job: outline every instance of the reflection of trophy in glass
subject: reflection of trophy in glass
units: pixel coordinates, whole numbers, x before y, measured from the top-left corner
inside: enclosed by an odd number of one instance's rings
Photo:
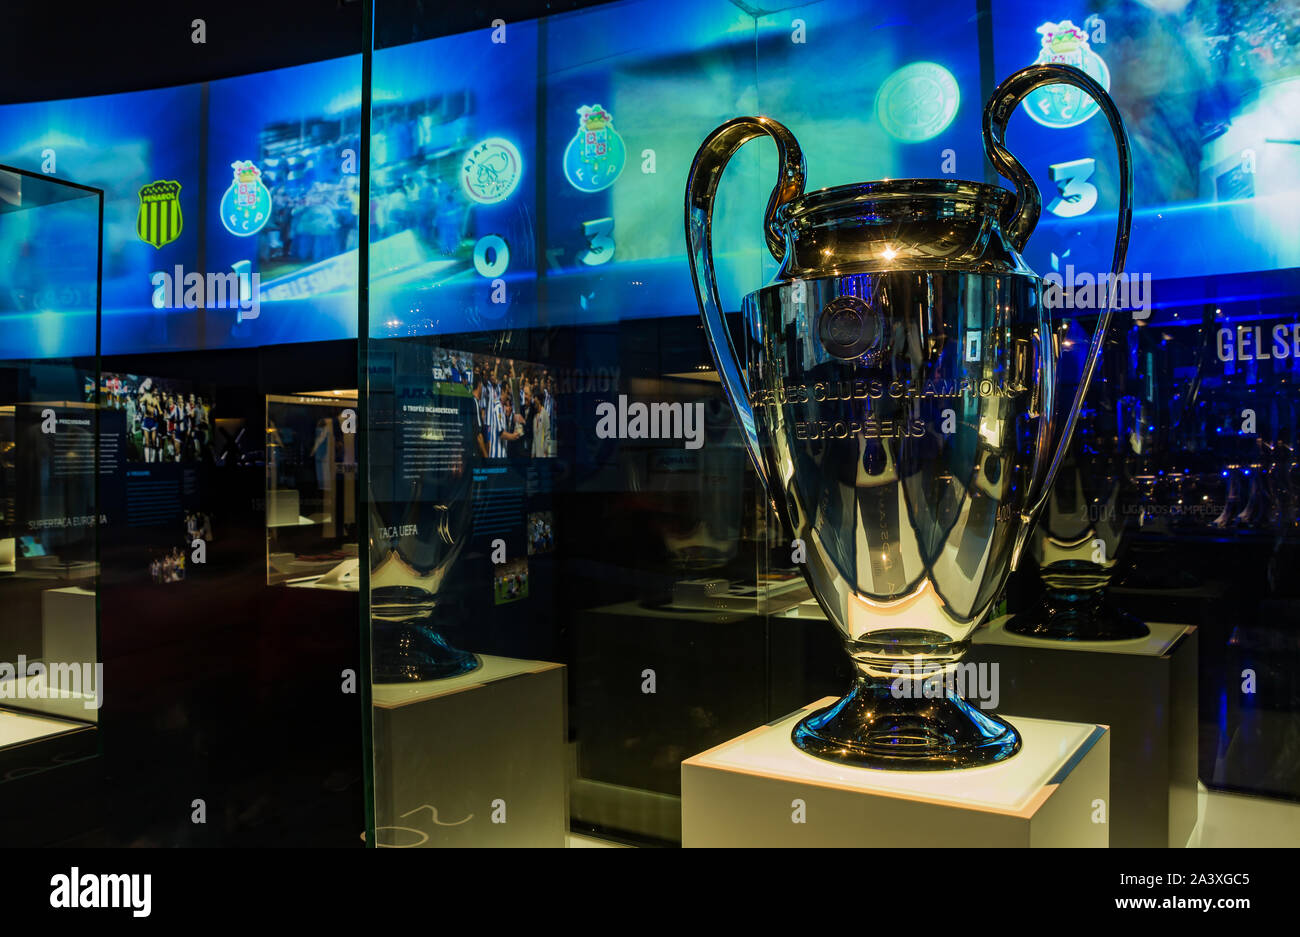
[[[1113,338],[1107,342],[1101,363],[1102,379],[1093,381],[1057,478],[1031,536],[1029,550],[1038,565],[1045,592],[1034,606],[1010,619],[1005,630],[1021,635],[1062,640],[1118,640],[1144,637],[1150,632],[1145,624],[1109,601],[1106,591],[1119,566],[1121,544],[1130,525],[1136,523],[1138,504],[1134,475],[1140,459],[1147,455],[1150,418],[1144,411],[1144,402],[1128,392],[1135,375],[1130,375],[1124,345]],[[1067,352],[1085,346],[1066,329],[1080,327],[1072,321],[1063,327],[1058,382],[1063,389],[1077,384],[1084,356]]]
[[[388,504],[402,512],[390,518],[381,517],[382,502],[373,501],[370,516],[371,560],[370,593],[374,682],[385,683],[440,679],[467,673],[481,665],[475,655],[452,646],[434,623],[435,611],[441,614],[448,612],[440,598],[445,580],[465,544],[469,527],[470,499],[468,489],[445,504],[422,501],[418,484],[407,502]]]
[[[718,371],[760,477],[805,554],[804,575],[856,665],[856,680],[848,695],[797,724],[792,741],[806,753],[855,765],[923,770],[974,766],[1010,758],[1021,746],[1015,728],[966,702],[956,690],[957,669],[972,632],[994,605],[1062,460],[1055,436],[1068,441],[1110,317],[1104,308],[1077,396],[1059,433],[1054,432],[1055,365],[1042,283],[1019,255],[1038,218],[1041,200],[1030,176],[1003,145],[1007,120],[1027,93],[1053,82],[1070,83],[1095,97],[1116,133],[1121,182],[1114,270],[1122,269],[1131,215],[1128,143],[1115,107],[1099,84],[1073,68],[1045,65],[1023,69],[999,86],[984,112],[985,149],[995,166],[1016,184],[1015,195],[997,186],[950,180],[904,180],[841,186],[804,195],[804,162],[798,143],[783,125],[763,117],[733,119],[712,132],[697,154],[687,187],[686,229],[697,296]],[[745,298],[744,309],[745,372],[741,370],[717,293],[712,261],[711,212],[720,174],[740,145],[762,134],[777,142],[780,174],[766,216],[766,245],[782,266],[773,283]]]
[[[704,438],[700,448],[645,449],[638,460],[629,464],[628,490],[651,496],[659,509],[655,523],[670,565],[676,573],[699,576],[726,567],[737,555],[744,509],[743,488],[735,482],[747,458],[735,433],[733,418],[724,400],[712,395],[698,407],[704,424],[696,429]],[[689,401],[682,405],[684,409],[695,405]]]
[[[375,356],[369,368],[369,495],[368,501],[369,579],[373,679],[377,684],[452,678],[481,666],[475,655],[454,646],[446,637],[465,603],[448,600],[449,575],[467,545],[472,525],[471,472],[466,465],[471,453],[463,441],[471,440],[477,402],[461,379],[447,380],[445,351],[421,344],[402,344]],[[423,403],[433,397],[438,407]]]

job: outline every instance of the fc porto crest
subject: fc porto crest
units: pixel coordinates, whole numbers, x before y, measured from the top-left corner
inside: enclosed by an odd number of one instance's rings
[[[563,161],[564,172],[571,185],[583,192],[598,192],[612,185],[622,172],[626,159],[626,149],[622,138],[612,126],[612,115],[598,105],[578,107],[579,122],[578,131],[565,150]]]
[[[157,249],[177,239],[182,231],[182,216],[179,198],[181,187],[179,182],[171,180],[158,180],[141,187],[138,193],[140,204],[137,220],[137,233],[141,240]]]
[[[233,180],[221,199],[220,212],[223,224],[229,232],[237,236],[250,236],[260,231],[269,219],[271,211],[271,192],[261,180],[261,172],[252,161],[242,160],[232,163]]]
[[[1105,62],[1089,45],[1087,32],[1067,19],[1060,22],[1045,22],[1036,30],[1042,36],[1040,52],[1034,64],[1057,64],[1070,65],[1083,71],[1109,92],[1110,74]],[[1061,84],[1054,84],[1031,92],[1025,102],[1028,113],[1036,122],[1051,128],[1068,128],[1084,123],[1099,110],[1099,105],[1081,89]]]

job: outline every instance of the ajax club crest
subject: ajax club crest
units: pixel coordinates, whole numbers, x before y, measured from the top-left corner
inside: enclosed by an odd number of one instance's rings
[[[565,150],[563,161],[564,172],[571,185],[584,192],[598,192],[612,185],[620,175],[626,161],[626,149],[622,138],[612,126],[612,115],[598,104],[589,107],[583,106],[578,109],[579,121],[578,131]]]
[[[1068,19],[1058,23],[1049,21],[1038,27],[1038,33],[1042,36],[1040,52],[1034,64],[1062,64],[1078,68],[1098,82],[1104,89],[1109,90],[1110,78],[1108,67],[1099,55],[1089,47],[1087,31],[1076,26]],[[1055,84],[1030,92],[1025,102],[1028,113],[1037,122],[1050,128],[1067,128],[1082,124],[1098,111],[1098,104],[1088,95],[1080,89],[1062,84]]]
[[[137,221],[137,233],[141,240],[157,249],[177,239],[182,231],[182,217],[179,196],[181,184],[170,180],[158,180],[141,187],[138,193],[140,205]]]
[[[261,180],[261,172],[252,161],[243,160],[232,163],[233,181],[221,199],[220,212],[223,224],[229,232],[237,236],[250,236],[260,231],[269,219],[271,211],[271,192]]]
[[[522,159],[518,149],[510,142],[502,138],[488,138],[471,147],[464,156],[461,172],[462,188],[472,200],[481,204],[494,204],[505,200],[516,190],[523,173]]]

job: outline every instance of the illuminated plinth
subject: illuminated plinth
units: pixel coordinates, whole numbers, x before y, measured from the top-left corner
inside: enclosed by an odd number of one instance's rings
[[[1043,718],[1098,721],[1111,727],[1111,785],[1113,791],[1110,845],[1118,847],[1184,847],[1197,821],[1197,788],[1198,644],[1196,627],[1180,624],[1148,623],[1150,634],[1143,638],[1117,641],[1052,641],[1007,633],[1004,617],[975,633],[966,661],[999,663],[999,708]]]
[[[984,767],[938,772],[885,771],[846,766],[807,755],[791,745],[790,734],[796,721],[835,701],[830,697],[682,762],[683,845],[689,847],[1102,847],[1108,846],[1109,776],[1109,733],[1104,726],[1005,716],[1022,733],[1023,749],[1008,761]]]
[[[565,668],[560,664],[480,655],[480,668],[456,677],[403,684],[376,684],[373,689],[376,843],[388,847],[564,847],[567,827]]]

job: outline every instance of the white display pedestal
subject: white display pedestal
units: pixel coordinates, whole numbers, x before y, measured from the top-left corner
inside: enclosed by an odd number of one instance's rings
[[[88,758],[96,754],[98,743],[96,727],[83,722],[71,722],[32,713],[0,709],[0,780],[11,781]],[[10,801],[7,806],[14,809],[15,801]],[[0,704],[8,703],[8,700],[0,700]],[[6,690],[12,690],[12,684]]]
[[[377,846],[564,847],[567,830],[568,802],[566,759],[566,671],[561,664],[480,655],[481,668],[458,677],[407,684],[377,684],[373,687],[376,842]]]
[[[4,710],[0,710],[0,749],[13,745],[25,744],[36,740],[84,730],[86,726],[54,719],[49,719],[29,714]]]
[[[98,660],[95,613],[96,595],[93,590],[73,586],[47,590],[42,593],[42,644],[41,655],[44,660],[71,663],[94,662]]]
[[[98,677],[95,669],[98,659],[95,591],[77,586],[47,589],[42,594],[42,640],[39,656],[32,655],[27,664],[40,663],[48,668],[72,665],[77,671],[76,684],[66,669],[61,672],[57,691],[44,689],[48,680],[43,676],[24,677],[26,685],[20,696],[12,685],[0,695],[0,705],[10,704],[32,711],[83,722],[98,722],[98,705],[95,700]]]
[[[1005,630],[1010,618],[1005,616],[976,631],[965,662],[999,664],[1000,708],[1052,719],[1101,721],[1111,728],[1111,777],[1113,792],[1110,842],[1112,847],[1185,847],[1197,820],[1198,644],[1197,628],[1184,624],[1148,623],[1150,633],[1144,638],[1113,641],[1060,641],[1020,636]]]
[[[1110,732],[1102,726],[1006,716],[1022,735],[1022,751],[1005,762],[985,767],[938,772],[885,771],[845,766],[810,756],[794,747],[790,737],[795,722],[835,701],[832,696],[687,760],[682,765],[683,847],[1107,847],[1108,841]]]
[[[267,492],[267,514],[266,527],[296,526],[303,522],[300,516],[300,495],[296,489],[278,489]]]
[[[102,704],[102,687],[97,686],[102,669],[88,672],[80,668],[75,676],[65,672],[52,681],[47,673],[0,681],[0,707],[12,706],[24,711],[60,719],[69,719],[76,723],[97,723],[99,709]],[[36,663],[48,665],[44,660]]]

